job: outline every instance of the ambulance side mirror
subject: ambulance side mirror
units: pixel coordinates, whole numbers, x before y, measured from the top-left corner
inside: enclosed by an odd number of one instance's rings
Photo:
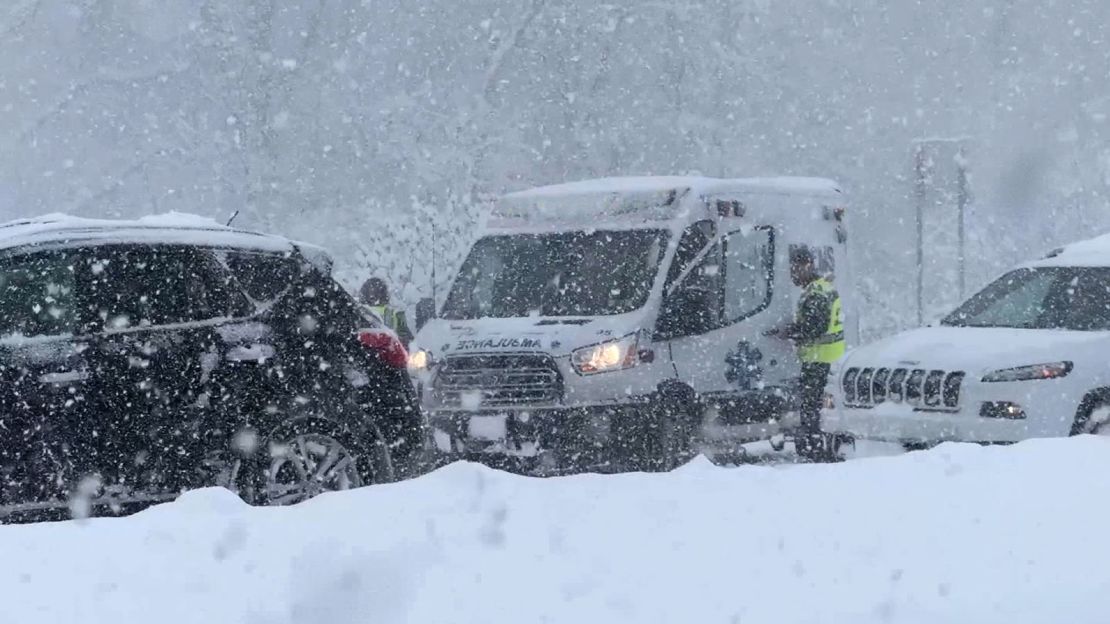
[[[416,331],[418,331],[432,319],[436,317],[435,301],[431,298],[422,298],[417,304],[415,310],[415,319]]]

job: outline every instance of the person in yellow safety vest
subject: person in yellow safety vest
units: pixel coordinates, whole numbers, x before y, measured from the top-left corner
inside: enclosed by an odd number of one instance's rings
[[[413,337],[406,320],[404,311],[391,306],[388,286],[382,278],[372,277],[365,281],[360,290],[361,303],[369,309],[382,320],[384,324],[396,333],[407,349]]]
[[[801,457],[814,460],[830,459],[820,428],[820,414],[831,365],[845,354],[844,322],[841,299],[831,282],[819,273],[812,253],[807,247],[793,247],[790,252],[791,279],[795,285],[803,289],[797,307],[794,321],[785,328],[771,332],[795,343],[801,364],[801,373],[799,393],[799,410],[801,421],[801,430],[795,438],[795,447]]]

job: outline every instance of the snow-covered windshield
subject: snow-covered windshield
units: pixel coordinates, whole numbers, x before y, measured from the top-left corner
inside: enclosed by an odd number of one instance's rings
[[[483,317],[560,316],[594,316],[620,314],[640,308],[646,301],[665,250],[669,233],[663,230],[641,230],[502,235],[485,237],[477,242],[465,262],[447,300],[443,314],[447,319],[470,319]]]
[[[1019,269],[1006,274],[974,296],[943,320],[943,325],[975,327],[998,327],[1040,329],[1063,329],[1081,331],[1110,330],[1110,269],[1095,267],[1042,267]]]

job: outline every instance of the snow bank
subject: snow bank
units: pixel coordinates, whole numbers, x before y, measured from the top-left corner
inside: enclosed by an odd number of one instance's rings
[[[130,518],[0,528],[0,622],[304,623],[405,622],[435,623],[560,622],[802,622],[901,623],[1107,621],[1110,547],[1099,526],[1110,509],[1110,485],[1096,476],[1110,471],[1110,439],[1039,440],[1004,449],[947,444],[931,452],[821,466],[715,468],[702,459],[669,475],[582,476],[544,480],[518,477],[460,463],[415,481],[326,496],[291,509],[254,509],[221,490],[204,490]]]

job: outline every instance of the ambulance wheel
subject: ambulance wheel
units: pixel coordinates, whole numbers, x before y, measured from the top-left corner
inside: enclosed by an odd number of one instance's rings
[[[822,433],[807,435],[799,432],[795,436],[795,450],[800,460],[808,462],[827,463],[839,462],[844,460],[841,451],[846,437],[838,434]]]
[[[642,433],[642,452],[640,470],[651,472],[667,472],[683,464],[693,456],[693,440],[700,413],[692,391],[682,385],[671,388],[661,388],[645,415]]]

